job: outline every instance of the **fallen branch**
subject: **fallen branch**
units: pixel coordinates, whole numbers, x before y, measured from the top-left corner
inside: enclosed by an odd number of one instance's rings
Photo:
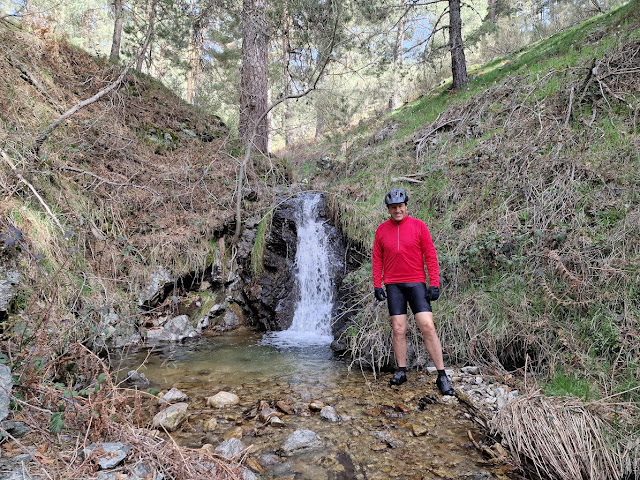
[[[32,192],[44,208],[48,215],[52,218],[54,222],[59,228],[64,235],[65,232],[63,226],[49,207],[44,200],[39,194],[33,185],[24,177],[13,163],[8,155],[4,151],[0,151],[2,156],[11,169],[16,175]]]
[[[92,172],[88,171],[81,170],[76,168],[67,166],[57,168],[60,170],[66,171],[70,171],[78,173],[92,177],[100,181],[99,185],[102,183],[120,187],[121,186],[127,186],[131,187],[145,190],[150,192],[155,196],[159,196],[159,193],[147,186],[130,183],[126,183],[116,182],[110,181]]]

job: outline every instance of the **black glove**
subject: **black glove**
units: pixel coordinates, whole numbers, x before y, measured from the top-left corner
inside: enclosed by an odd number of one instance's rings
[[[386,299],[387,297],[385,292],[383,288],[379,287],[375,287],[374,290],[374,294],[375,298],[379,301],[382,301]]]
[[[429,302],[434,301],[438,299],[440,295],[439,287],[431,286],[429,288],[428,286],[426,297]]]

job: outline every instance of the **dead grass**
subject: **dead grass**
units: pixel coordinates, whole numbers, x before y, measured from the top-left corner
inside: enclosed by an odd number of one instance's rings
[[[501,409],[491,423],[494,434],[501,435],[503,444],[511,451],[515,464],[539,478],[570,480],[588,478],[594,480],[618,480],[637,473],[640,460],[637,441],[631,435],[627,437],[621,436],[619,429],[613,426],[614,422],[628,421],[630,413],[636,414],[634,405],[628,404],[614,404],[602,402],[585,403],[572,398],[548,397],[532,394],[514,400]]]
[[[157,398],[144,392],[124,388],[114,383],[108,366],[81,344],[72,344],[64,355],[56,358],[47,358],[46,342],[38,342],[43,348],[18,363],[24,367],[13,372],[20,377],[19,396],[13,397],[20,407],[13,419],[25,422],[33,431],[23,440],[5,439],[3,446],[4,454],[29,453],[27,445],[39,445],[34,457],[36,467],[25,467],[34,478],[47,478],[72,479],[93,477],[98,471],[96,457],[98,453],[87,458],[80,452],[92,442],[121,442],[132,447],[120,472],[128,473],[137,465],[144,465],[154,478],[161,474],[170,479],[220,479],[237,480],[242,478],[242,458],[227,459],[206,448],[196,449],[181,447],[166,433],[152,429],[146,424],[149,412],[156,408]],[[33,358],[41,358],[39,362],[32,362]]]

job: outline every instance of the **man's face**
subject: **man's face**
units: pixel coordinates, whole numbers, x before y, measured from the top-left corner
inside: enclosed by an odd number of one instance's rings
[[[397,203],[388,205],[388,210],[391,218],[397,222],[402,221],[406,215],[406,203]]]

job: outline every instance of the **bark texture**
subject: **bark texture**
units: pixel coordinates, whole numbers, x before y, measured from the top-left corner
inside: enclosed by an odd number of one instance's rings
[[[468,79],[462,34],[461,5],[460,0],[449,0],[449,17],[450,23],[449,30],[451,54],[451,63],[453,82],[452,88],[457,90],[468,83]]]
[[[114,62],[118,61],[120,57],[121,42],[122,38],[123,22],[123,4],[122,0],[114,0],[114,13],[115,17],[112,44],[109,59]]]
[[[239,135],[245,146],[252,142],[254,147],[262,153],[267,153],[268,139],[268,121],[267,116],[263,114],[268,110],[268,83],[267,79],[268,51],[267,16],[266,12],[267,4],[266,0],[243,0],[243,15],[242,30],[243,28],[241,79],[240,90]]]

